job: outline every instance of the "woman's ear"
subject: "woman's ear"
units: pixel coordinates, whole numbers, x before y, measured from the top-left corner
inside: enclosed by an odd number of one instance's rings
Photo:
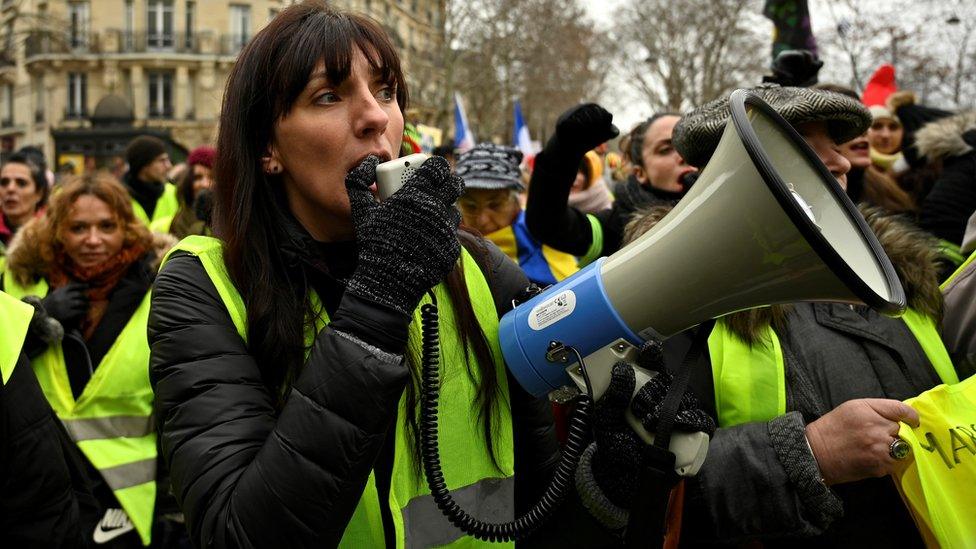
[[[272,175],[277,175],[282,172],[283,168],[276,150],[273,145],[269,145],[265,155],[261,157],[262,167],[265,174]]]
[[[634,166],[633,171],[635,177],[641,185],[645,185],[649,182],[646,174],[644,170],[641,166]]]

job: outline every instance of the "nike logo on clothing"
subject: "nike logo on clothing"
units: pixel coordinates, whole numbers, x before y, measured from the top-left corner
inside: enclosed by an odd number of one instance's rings
[[[105,514],[94,530],[93,541],[97,544],[103,544],[134,529],[134,526],[123,509],[111,508],[106,510]]]

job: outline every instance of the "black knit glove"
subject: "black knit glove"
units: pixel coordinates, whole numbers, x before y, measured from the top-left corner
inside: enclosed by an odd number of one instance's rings
[[[642,347],[638,362],[641,367],[659,374],[643,385],[633,398],[636,381],[635,372],[631,366],[621,361],[613,366],[609,388],[594,406],[593,424],[596,447],[591,460],[592,476],[605,498],[622,509],[629,509],[635,496],[640,471],[648,462],[651,456],[649,448],[626,421],[624,414],[628,407],[651,433],[656,426],[658,409],[663,402],[673,378],[664,366],[663,352],[657,342],[648,342]],[[714,432],[714,423],[708,415],[700,409],[693,395],[686,393],[682,400],[674,425],[675,430],[688,432],[703,431],[710,434]]]
[[[34,358],[42,353],[48,346],[59,343],[63,339],[64,331],[62,325],[45,311],[41,298],[34,296],[26,296],[21,300],[34,308],[34,313],[29,324],[27,335],[22,349],[30,358]]]
[[[547,143],[543,151],[549,157],[554,157],[572,162],[574,171],[578,166],[579,162],[586,152],[607,141],[617,136],[620,132],[612,123],[612,114],[596,103],[589,103],[575,106],[562,114],[557,121],[554,134]]]
[[[410,175],[403,187],[382,203],[377,203],[368,187],[374,182],[378,158],[370,156],[347,176],[346,182],[359,249],[358,266],[347,284],[347,292],[394,309],[406,315],[411,315],[424,293],[445,278],[455,266],[460,254],[457,232],[461,217],[454,205],[465,188],[461,178],[453,174],[447,161],[440,157],[431,157]]]
[[[73,282],[50,292],[47,296],[42,299],[42,305],[48,315],[56,320],[67,330],[78,326],[79,322],[83,319],[88,310],[89,300],[85,292],[88,287],[85,283]]]

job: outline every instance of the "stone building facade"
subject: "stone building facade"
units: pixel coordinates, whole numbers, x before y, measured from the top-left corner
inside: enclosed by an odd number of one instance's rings
[[[224,85],[241,47],[292,0],[0,0],[0,136],[0,152],[8,152],[26,145],[41,146],[53,168],[69,161],[77,168],[115,167],[128,141],[136,135],[150,133],[170,141],[175,161],[191,148],[214,141]],[[415,108],[409,114],[421,120],[437,110],[424,102],[443,81],[436,60],[443,43],[444,0],[349,0],[334,2],[338,6],[370,14],[386,28],[401,52]]]

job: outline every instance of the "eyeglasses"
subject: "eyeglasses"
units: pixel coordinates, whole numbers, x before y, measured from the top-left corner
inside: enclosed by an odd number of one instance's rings
[[[12,183],[16,183],[17,186],[22,189],[27,188],[31,184],[30,180],[22,178],[0,178],[0,188],[5,188]]]

